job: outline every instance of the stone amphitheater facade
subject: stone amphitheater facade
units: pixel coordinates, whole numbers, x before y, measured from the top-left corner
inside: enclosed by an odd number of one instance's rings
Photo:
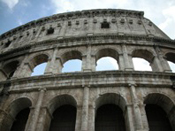
[[[144,12],[138,11],[110,9],[100,9],[96,10],[88,10],[64,13],[51,16],[32,21],[9,31],[0,36],[0,131],[52,131],[56,130],[65,131],[148,131],[175,131],[175,75],[170,68],[167,61],[175,62],[175,41],[171,39],[164,33],[153,23],[148,19],[144,17]],[[96,71],[96,63],[100,58],[109,56],[117,60],[119,66],[119,70],[103,71]],[[82,68],[80,72],[62,73],[63,63],[73,59],[78,59],[82,61]],[[134,71],[132,57],[139,57],[149,61],[153,71]],[[47,61],[47,65],[43,76],[30,76],[35,66]],[[115,119],[111,121],[111,117]]]

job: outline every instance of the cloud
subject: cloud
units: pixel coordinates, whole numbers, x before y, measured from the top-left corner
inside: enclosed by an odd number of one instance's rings
[[[169,34],[170,37],[175,38],[175,30],[172,30],[171,27],[173,27],[175,22],[175,15],[174,14],[175,10],[175,6],[172,6],[168,7],[162,11],[162,13],[165,18],[165,20],[161,23],[159,24],[159,28],[160,28],[166,32],[168,34]]]
[[[134,69],[140,71],[152,71],[152,69],[149,62],[148,63],[145,59],[139,58],[133,58]]]
[[[70,11],[80,10],[93,9],[104,8],[108,7],[109,8],[119,8],[129,3],[129,0],[107,0],[109,1],[103,0],[83,0],[85,1],[77,0],[51,0],[51,2],[55,9],[55,13],[58,13]]]
[[[24,23],[23,24],[22,20],[18,19],[17,21],[18,25],[23,25]]]
[[[0,0],[3,2],[11,9],[13,9],[13,8],[17,3],[18,5],[19,0]]]

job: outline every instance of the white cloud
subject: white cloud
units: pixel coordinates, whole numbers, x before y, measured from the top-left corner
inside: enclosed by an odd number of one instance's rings
[[[149,63],[150,62],[148,62],[145,60],[141,58],[133,58],[134,69],[140,71],[152,71],[152,69]]]
[[[17,3],[18,5],[19,0],[0,0],[3,2],[11,9],[13,9],[13,8]]]
[[[107,0],[109,1],[103,0],[82,0],[84,1],[78,0],[51,0],[52,3],[55,9],[55,13],[59,13],[63,12],[79,10],[93,9],[104,8],[119,8],[127,4],[129,4],[129,0]]]
[[[23,25],[24,24],[19,18],[17,22],[19,25]]]
[[[96,70],[98,71],[103,70],[117,70],[118,69],[118,65],[116,60],[114,58],[110,57],[104,57],[100,58],[97,62]]]

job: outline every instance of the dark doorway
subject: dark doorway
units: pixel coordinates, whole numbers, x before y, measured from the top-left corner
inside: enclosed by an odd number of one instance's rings
[[[28,117],[30,110],[31,109],[28,108],[24,109],[18,113],[15,119],[16,119],[14,122],[10,131],[24,131],[25,129],[26,124],[28,119]]]
[[[53,118],[51,122],[50,131],[75,131],[76,114],[76,108],[73,106],[69,105],[66,105],[62,106],[55,110],[53,114]]]
[[[166,115],[166,112],[160,107],[156,105],[151,104],[147,104],[146,107],[145,107],[148,120],[149,125],[149,129],[151,129],[148,131],[172,131],[171,126],[169,120]]]
[[[122,110],[116,105],[112,104],[107,104],[105,105],[104,105],[98,108],[95,121],[95,131],[126,131],[125,128],[125,123]]]

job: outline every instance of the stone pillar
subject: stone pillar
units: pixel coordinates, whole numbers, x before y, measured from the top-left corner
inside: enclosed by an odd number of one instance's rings
[[[48,60],[47,65],[45,71],[44,75],[45,74],[55,74],[60,73],[59,66],[62,64],[58,63],[61,61],[57,59],[57,54],[58,50],[56,47],[53,52],[52,58]]]
[[[39,92],[37,101],[35,106],[33,110],[33,113],[30,115],[32,115],[30,119],[30,122],[27,128],[27,131],[35,131],[36,129],[37,124],[40,112],[41,108],[44,95],[45,91],[46,90],[41,88]]]
[[[96,67],[96,65],[95,56],[91,54],[91,47],[92,46],[88,45],[87,49],[87,53],[84,57],[83,55],[83,61],[82,66],[83,64],[82,69],[85,73],[86,72],[95,71]]]
[[[175,104],[171,109],[167,115],[168,118],[171,125],[173,131],[175,131],[175,123],[174,125],[175,121]]]
[[[83,105],[82,108],[82,116],[81,127],[81,131],[88,131],[88,115],[89,101],[89,87],[85,86],[84,89]]]
[[[159,58],[160,63],[162,66],[162,71],[167,72],[172,72],[168,63],[164,58],[164,57],[159,47],[157,45],[155,48],[157,54],[158,60]]]
[[[0,110],[0,130],[3,131],[10,131],[11,127],[12,127],[13,123],[15,120],[15,119],[12,115],[5,111],[1,109]]]
[[[28,56],[27,54],[24,59],[21,63],[22,64],[18,66],[13,76],[13,78],[21,78],[30,76],[33,71],[33,70],[29,63]]]
[[[75,131],[80,131],[81,130],[81,126],[82,112],[82,106],[77,106],[76,120],[75,127]]]
[[[165,58],[164,58],[162,54],[160,56],[159,54],[159,59],[162,66],[164,72],[167,72],[171,73],[172,72],[168,63]]]
[[[3,70],[3,69],[0,68],[0,81],[3,81],[7,79],[7,76]]]
[[[48,109],[47,107],[41,107],[40,112],[40,113],[36,127],[36,129],[34,130],[39,131],[48,131],[50,127],[50,124],[52,119],[52,115]]]
[[[141,115],[142,117],[143,124],[143,128],[147,131],[149,131],[149,126],[147,118],[147,116],[145,108],[146,105],[142,103],[143,104],[140,104]]]
[[[134,127],[134,123],[132,109],[132,104],[128,104],[127,106],[126,104],[125,118],[125,120],[128,120],[124,123],[126,123],[126,130],[129,131],[135,131]]]
[[[139,106],[139,102],[138,102],[135,88],[135,84],[129,84],[130,88],[131,96],[133,105],[133,109],[135,121],[135,129],[136,131],[140,131],[143,130],[143,126],[142,122],[140,109]]]
[[[95,131],[95,117],[96,115],[95,114],[96,110],[95,112],[95,107],[93,105],[89,105],[89,123],[88,127],[89,131]]]
[[[123,54],[119,54],[119,64],[118,62],[119,66],[119,70],[124,70],[125,68],[124,59]]]
[[[163,70],[160,62],[158,58],[156,57],[158,56],[155,56],[152,62],[153,63],[150,63],[151,66],[153,71],[158,72],[162,72]]]
[[[122,49],[124,61],[124,67],[125,65],[124,70],[128,71],[132,71],[133,69],[132,57],[130,57],[132,56],[128,57],[128,52],[125,44],[120,45],[122,46]],[[131,60],[130,61],[130,59],[131,59]]]

